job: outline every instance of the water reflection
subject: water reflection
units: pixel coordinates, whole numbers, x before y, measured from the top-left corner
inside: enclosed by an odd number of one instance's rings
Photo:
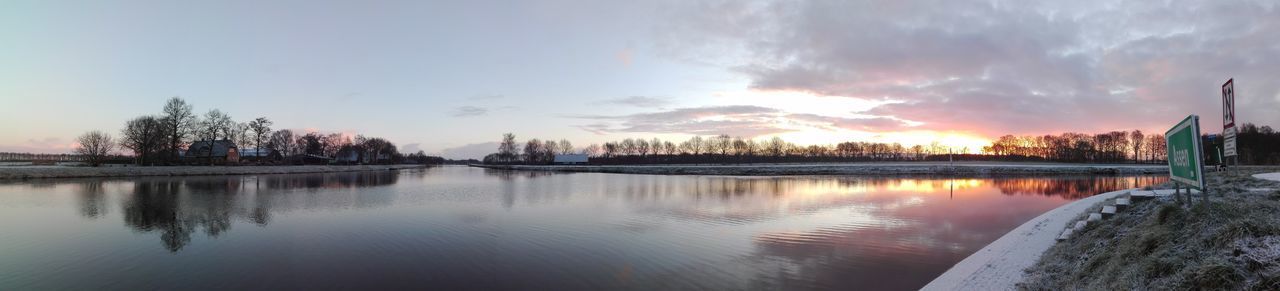
[[[348,173],[230,177],[145,178],[130,183],[132,190],[120,205],[125,225],[139,232],[158,233],[165,249],[175,253],[190,243],[192,234],[200,232],[214,239],[230,229],[234,220],[241,220],[265,227],[269,222],[277,200],[289,200],[286,204],[301,203],[310,207],[327,207],[316,203],[327,203],[329,208],[346,206],[342,201],[359,201],[354,205],[365,206],[389,205],[392,201],[384,195],[371,195],[356,197],[359,193],[349,192],[347,197],[290,195],[287,191],[300,190],[311,192],[391,185],[398,181],[400,172],[356,172]],[[84,217],[96,219],[102,217],[105,211],[104,180],[80,181],[80,212]],[[291,201],[301,197],[304,201]]]
[[[446,289],[916,289],[954,263],[1028,219],[1067,202],[1101,192],[1163,182],[1167,177],[1084,176],[1019,178],[888,177],[764,177],[670,176],[506,171],[447,167],[416,171],[321,174],[85,180],[0,185],[0,234],[0,271],[0,289],[17,284],[18,289],[173,289],[194,285],[220,289],[311,289],[315,288]],[[58,221],[57,227],[29,228],[19,220]],[[169,273],[161,279],[131,274]],[[131,231],[119,231],[120,221]]]

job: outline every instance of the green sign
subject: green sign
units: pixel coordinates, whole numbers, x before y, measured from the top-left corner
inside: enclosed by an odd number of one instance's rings
[[[1205,185],[1203,173],[1203,156],[1200,135],[1199,120],[1197,115],[1190,115],[1165,133],[1167,145],[1167,155],[1171,179],[1195,189],[1203,191]]]

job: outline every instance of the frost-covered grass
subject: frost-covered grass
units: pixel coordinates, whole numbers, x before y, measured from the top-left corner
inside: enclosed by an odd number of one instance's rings
[[[1181,205],[1169,197],[1138,203],[1109,219],[1090,224],[1084,231],[1073,234],[1073,238],[1055,245],[1045,252],[1037,264],[1029,268],[1019,288],[1029,290],[1142,290],[1231,289],[1280,290],[1280,191],[1280,183],[1249,177],[1252,173],[1280,171],[1280,168],[1251,168],[1230,173],[1210,173],[1208,177],[1210,201],[1204,204],[1201,196],[1194,197],[1193,205]]]
[[[84,167],[48,166],[0,167],[0,180],[10,180],[56,178],[120,177],[145,176],[186,176],[209,175],[274,174],[309,173],[383,170],[413,168],[423,167],[419,165],[364,165],[342,166],[314,165],[301,165],[299,166],[167,166],[145,167]]]

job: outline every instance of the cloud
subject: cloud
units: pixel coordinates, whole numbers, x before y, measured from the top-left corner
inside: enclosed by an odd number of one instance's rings
[[[640,96],[630,96],[626,97],[616,98],[598,102],[598,104],[623,105],[647,108],[660,108],[672,103],[668,98],[663,98]]]
[[[657,47],[671,56],[722,66],[747,77],[753,89],[809,92],[826,96],[899,101],[874,108],[868,114],[921,122],[924,129],[970,129],[990,135],[1005,133],[1041,133],[1067,130],[1094,131],[1134,128],[1159,130],[1194,112],[1215,125],[1220,107],[1218,86],[1231,76],[1237,79],[1237,113],[1250,122],[1280,124],[1280,82],[1270,82],[1280,71],[1280,46],[1274,45],[1280,32],[1280,7],[1271,1],[1194,1],[1172,5],[1147,1],[1006,2],[932,1],[906,0],[889,3],[874,1],[828,1],[700,2],[674,11]]]
[[[711,135],[726,134],[734,136],[755,137],[808,129],[836,130],[843,129],[860,131],[901,129],[907,126],[905,121],[885,117],[871,116],[857,118],[824,116],[815,114],[791,113],[771,108],[749,105],[732,105],[685,108],[664,111],[615,116],[586,115],[570,117],[600,121],[595,123],[577,126],[579,128],[597,134],[622,133],[628,132],[639,133],[668,133],[702,135]]]
[[[483,143],[479,143],[469,144],[457,147],[449,148],[442,150],[441,156],[448,159],[480,159],[489,154],[497,152],[498,142],[487,142]]]
[[[454,109],[452,113],[453,117],[468,117],[479,116],[487,114],[489,110],[486,108],[474,106],[461,106]]]

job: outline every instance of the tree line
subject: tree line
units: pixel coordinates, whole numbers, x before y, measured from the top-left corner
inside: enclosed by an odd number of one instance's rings
[[[436,163],[444,160],[437,157],[428,156],[421,151],[405,155],[399,152],[395,144],[387,139],[360,135],[352,136],[340,133],[298,132],[288,129],[272,130],[273,121],[265,117],[259,117],[243,122],[237,122],[228,114],[217,109],[212,109],[201,115],[195,113],[192,106],[182,99],[175,97],[168,100],[158,114],[140,116],[126,121],[118,139],[107,132],[96,130],[80,135],[75,153],[83,156],[88,164],[96,166],[119,147],[133,153],[134,163],[140,165],[167,165],[192,163],[191,158],[182,155],[193,142],[228,140],[242,150],[251,147],[258,152],[276,153],[266,157],[254,156],[254,163],[304,163],[310,157],[329,160],[345,156],[350,163]],[[211,165],[213,153],[211,149],[205,156]]]
[[[554,162],[554,156],[573,153],[588,155],[591,164],[647,164],[823,162],[892,161],[1038,161],[1084,163],[1165,163],[1167,149],[1163,134],[1146,134],[1139,130],[1127,131],[1115,131],[1097,134],[1069,133],[1029,136],[1004,135],[978,150],[980,154],[970,154],[970,149],[949,147],[938,142],[922,145],[905,146],[899,143],[889,143],[850,141],[832,144],[798,145],[776,137],[760,140],[725,135],[697,136],[678,142],[659,139],[630,138],[575,148],[569,140],[531,139],[522,143],[511,133],[504,134],[496,153],[485,156],[483,164],[548,164]],[[1280,164],[1280,135],[1269,127],[1246,124],[1238,133],[1241,162],[1247,164]],[[1205,135],[1206,147],[1211,147],[1210,137]],[[1206,157],[1215,150],[1205,149]]]
[[[705,136],[694,136],[686,140],[677,142],[664,140],[658,138],[646,139],[627,138],[622,140],[589,145],[579,149],[573,148],[571,142],[562,139],[558,142],[551,140],[542,141],[536,138],[523,143],[518,142],[513,134],[504,134],[497,153],[486,156],[482,162],[492,164],[542,164],[551,163],[555,155],[574,153],[588,155],[592,164],[632,164],[655,163],[661,164],[698,163],[814,162],[890,161],[924,160],[953,153],[967,152],[968,148],[951,148],[936,142],[926,145],[903,146],[899,143],[860,142],[852,141],[826,145],[800,145],[786,141],[779,137],[761,140],[725,135]]]

